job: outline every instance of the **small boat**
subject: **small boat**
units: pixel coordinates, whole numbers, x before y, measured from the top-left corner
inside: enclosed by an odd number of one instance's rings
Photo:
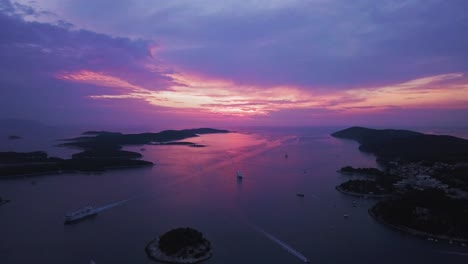
[[[2,205],[10,202],[10,200],[6,199],[2,199],[0,196],[0,205]]]
[[[243,179],[243,175],[241,171],[237,171],[236,175],[238,179]]]
[[[303,197],[306,196],[302,193],[297,193],[295,194],[299,197]]]
[[[342,215],[345,217],[343,218],[348,218],[350,216],[347,214]]]
[[[92,216],[97,214],[99,212],[92,206],[86,206],[84,208],[68,214],[65,217],[65,224],[71,223],[75,221],[81,220],[81,219]]]

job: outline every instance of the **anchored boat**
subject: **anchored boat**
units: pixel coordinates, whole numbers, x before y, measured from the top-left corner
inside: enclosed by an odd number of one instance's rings
[[[236,175],[238,179],[242,179],[243,177],[243,175],[241,171],[237,171]]]

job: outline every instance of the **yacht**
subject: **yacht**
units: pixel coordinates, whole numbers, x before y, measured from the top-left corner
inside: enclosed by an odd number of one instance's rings
[[[65,224],[66,224],[83,219],[84,218],[92,216],[97,214],[99,212],[92,206],[87,206],[82,209],[70,213],[65,216]]]
[[[243,175],[241,171],[237,171],[236,175],[238,179],[242,179],[243,177]]]

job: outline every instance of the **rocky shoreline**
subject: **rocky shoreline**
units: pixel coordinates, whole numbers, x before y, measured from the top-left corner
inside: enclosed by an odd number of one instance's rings
[[[453,237],[446,236],[433,234],[426,232],[402,226],[392,225],[394,224],[389,223],[384,219],[376,214],[371,207],[368,211],[369,215],[375,220],[379,223],[396,230],[398,230],[404,233],[408,234],[427,239],[438,239],[438,240],[450,242],[455,243],[455,242],[459,243],[463,246],[467,244],[468,244],[468,239],[457,238]]]
[[[374,198],[390,198],[395,196],[391,194],[367,194],[352,192],[344,190],[341,186],[336,186],[335,189],[341,193],[348,195],[357,196],[357,197]]]
[[[356,140],[360,145],[359,150],[374,154],[377,158],[377,162],[383,166],[383,171],[376,168],[355,168],[348,166],[341,168],[338,172],[343,174],[356,175],[377,176],[371,180],[350,180],[336,187],[337,191],[349,195],[364,197],[387,198],[395,198],[381,200],[368,210],[369,215],[378,222],[393,229],[435,242],[446,241],[450,244],[459,244],[464,247],[468,242],[468,230],[466,225],[468,218],[467,189],[468,179],[465,174],[468,170],[468,140],[444,135],[429,135],[411,131],[386,129],[381,130],[358,127],[353,127],[331,134],[335,137]]]
[[[176,264],[193,264],[200,263],[212,257],[212,252],[210,251],[207,255],[200,257],[197,258],[193,257],[185,258],[170,256],[162,252],[159,248],[159,240],[158,238],[149,242],[145,248],[145,250],[149,258],[156,261],[165,263]]]

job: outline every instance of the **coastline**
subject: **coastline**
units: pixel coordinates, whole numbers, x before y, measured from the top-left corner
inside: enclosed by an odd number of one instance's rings
[[[366,194],[351,192],[342,189],[340,185],[339,185],[334,188],[337,190],[337,191],[343,194],[355,196],[359,197],[372,198],[390,198],[395,196],[392,194],[379,194],[381,195],[375,194]]]
[[[24,174],[6,175],[0,176],[0,180],[4,179],[25,178],[39,176],[66,174],[81,173],[90,174],[103,173],[109,170],[129,169],[134,168],[152,167],[155,165],[153,164],[149,164],[145,165],[135,165],[121,166],[103,167],[103,170],[88,171],[74,170],[68,170],[54,171],[44,172],[30,173]]]
[[[468,243],[468,239],[466,239],[450,237],[442,235],[437,235],[418,230],[410,228],[403,226],[399,226],[389,223],[382,218],[376,215],[373,211],[373,207],[371,207],[368,211],[369,215],[375,220],[379,223],[383,225],[399,231],[408,234],[418,237],[423,238],[427,238],[425,239],[431,238],[449,242],[449,241],[456,242],[461,244],[465,244]]]
[[[361,177],[374,178],[378,176],[376,175],[363,173],[357,172],[349,172],[343,171],[340,169],[341,170],[337,170],[336,172],[343,175],[352,176],[357,176]]]
[[[145,252],[146,252],[148,257],[152,260],[164,263],[175,264],[193,264],[200,263],[211,258],[213,254],[211,252],[206,256],[199,258],[189,258],[185,259],[175,258],[167,255],[160,251],[158,246],[159,240],[160,239],[156,238],[148,243],[145,248]]]

